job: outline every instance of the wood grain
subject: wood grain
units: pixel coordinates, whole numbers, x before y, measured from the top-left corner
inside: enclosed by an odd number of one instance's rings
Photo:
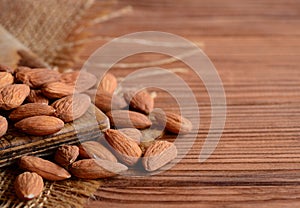
[[[91,30],[94,34],[106,37],[89,45],[81,56],[83,62],[96,49],[106,42],[111,37],[116,37],[132,32],[152,30],[170,32],[184,37],[199,45],[204,42],[204,51],[214,63],[223,82],[227,100],[227,119],[225,129],[217,148],[208,160],[203,163],[198,162],[199,152],[207,135],[211,119],[210,101],[204,84],[190,72],[178,73],[189,85],[197,96],[200,112],[201,122],[197,140],[185,158],[170,170],[151,177],[131,177],[121,176],[104,181],[104,185],[100,187],[94,198],[90,198],[85,207],[298,207],[300,203],[300,147],[299,143],[300,133],[300,93],[299,89],[300,77],[299,63],[300,47],[300,1],[292,0],[264,0],[260,1],[246,0],[194,0],[180,1],[162,0],[144,1],[126,0],[119,3],[123,5],[132,5],[133,12],[123,17],[111,20]],[[178,110],[178,106],[168,94],[158,90],[155,106],[168,110]],[[132,57],[122,62],[145,62],[162,57],[143,54]],[[113,68],[110,72],[122,78],[136,69]],[[184,64],[177,62],[160,67],[170,68],[187,68]],[[188,135],[181,144],[181,148],[185,148],[192,140]],[[191,110],[190,115],[192,119],[198,117]],[[173,141],[173,136],[167,136],[168,141]],[[95,7],[94,12],[100,9]]]

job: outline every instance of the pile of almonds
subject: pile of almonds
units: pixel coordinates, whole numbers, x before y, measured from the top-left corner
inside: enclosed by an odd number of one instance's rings
[[[177,134],[188,134],[192,129],[192,125],[189,120],[175,113],[154,112],[154,100],[146,90],[137,92],[127,91],[120,95],[113,95],[117,86],[117,79],[112,74],[108,73],[103,77],[100,84],[95,76],[87,72],[81,72],[79,80],[79,72],[60,73],[49,69],[32,69],[25,67],[18,67],[15,71],[8,67],[0,66],[0,109],[5,110],[8,117],[0,116],[0,136],[4,135],[7,130],[8,124],[7,119],[14,124],[15,128],[27,134],[40,136],[53,134],[63,128],[64,124],[79,118],[88,110],[91,101],[109,117],[111,126],[118,129],[108,129],[103,132],[105,138],[100,138],[96,141],[87,141],[77,146],[73,145],[63,145],[58,148],[54,157],[54,162],[33,156],[22,156],[19,161],[19,167],[25,171],[16,178],[15,189],[19,198],[27,200],[37,197],[43,190],[43,179],[54,181],[67,179],[73,176],[84,179],[94,179],[111,177],[126,171],[129,167],[133,167],[140,161],[146,171],[156,171],[177,157],[177,147],[171,142],[153,139],[150,143],[143,143],[143,135],[141,131],[155,125],[164,126],[166,131]]]

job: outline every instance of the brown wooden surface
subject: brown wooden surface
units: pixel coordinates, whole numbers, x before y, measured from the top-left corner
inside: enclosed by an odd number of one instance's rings
[[[226,93],[228,107],[226,127],[217,148],[211,157],[204,163],[198,163],[198,156],[210,124],[210,103],[203,84],[188,73],[179,73],[199,95],[198,100],[201,113],[200,131],[197,141],[186,157],[169,171],[150,177],[133,178],[121,176],[105,181],[103,185],[87,203],[87,207],[279,207],[296,207],[300,205],[300,72],[300,0],[196,0],[178,1],[168,0],[136,1],[121,1],[121,5],[131,5],[134,11],[129,14],[109,21],[91,31],[106,38],[90,44],[82,54],[83,60],[110,37],[115,37],[136,31],[155,30],[175,33],[197,43],[204,42],[204,49],[215,65],[223,82]],[[155,106],[169,110],[176,109],[176,105],[171,105],[172,99],[165,93],[159,91]],[[155,56],[142,55],[133,57],[127,61],[138,62],[152,60]],[[120,69],[116,68],[111,71],[118,76],[124,76],[135,69]],[[187,67],[177,62],[163,67],[170,68]],[[94,12],[101,8],[94,7]]]

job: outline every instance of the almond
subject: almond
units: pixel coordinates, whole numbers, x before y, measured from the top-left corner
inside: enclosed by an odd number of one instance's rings
[[[75,176],[79,178],[87,179],[91,179],[106,178],[114,176],[128,169],[125,165],[119,163],[115,163],[110,161],[104,160],[88,159],[84,159],[73,163],[70,168],[71,173]]]
[[[146,171],[154,171],[162,167],[174,159],[177,155],[177,151],[176,146],[172,143],[165,141],[157,141],[148,147],[146,151],[142,160],[142,163]]]
[[[154,115],[155,118],[158,123],[162,125],[165,125],[165,129],[169,131],[170,132],[178,134],[185,134],[189,133],[192,129],[193,127],[191,122],[187,119],[175,113],[168,112],[164,114],[163,112],[155,112]]]
[[[59,72],[50,69],[44,68],[37,68],[33,69],[26,67],[19,67],[16,71],[16,72],[15,76],[17,80],[33,88],[37,88],[47,83],[59,81],[61,76]]]
[[[69,95],[74,94],[75,91],[74,86],[66,84],[62,82],[54,82],[46,84],[45,84],[42,89],[42,91],[43,95],[50,99],[56,99],[64,97]]]
[[[56,111],[55,115],[59,118],[63,120],[65,122],[70,122],[75,120],[79,118],[84,114],[85,114],[89,107],[90,107],[91,101],[89,96],[84,94],[73,94],[75,95],[70,95],[60,99],[56,101],[52,104],[53,107]]]
[[[96,159],[107,160],[113,162],[117,162],[117,160],[116,158],[108,149],[98,142],[94,141],[83,142],[79,147],[79,151],[80,157],[87,159],[92,158]]]
[[[57,132],[61,130],[64,126],[64,122],[58,118],[50,116],[33,116],[35,117],[30,117],[23,119],[15,124],[15,127],[19,130],[30,135],[41,136],[49,135]]]
[[[142,152],[140,148],[136,142],[131,139],[130,139],[124,134],[118,131],[118,130],[109,129],[104,132],[104,133],[106,141],[107,141],[114,150],[117,156],[121,161],[130,166],[131,166],[137,163],[142,154]]]
[[[9,110],[19,107],[24,101],[29,94],[30,90],[30,89],[27,85],[23,84],[12,84],[14,85],[9,85],[5,87],[0,90],[0,109]]]
[[[5,72],[0,72],[0,88],[2,88],[8,85],[10,85],[14,83],[14,78],[11,73]]]
[[[73,145],[61,145],[57,150],[55,154],[54,159],[58,164],[64,167],[68,166],[74,162],[75,162],[79,154],[79,149],[77,146]]]
[[[0,117],[0,137],[1,137],[6,134],[8,127],[8,123],[5,117],[1,116]]]
[[[49,116],[54,115],[55,111],[55,109],[51,106],[45,104],[37,103],[29,103],[20,106],[12,111],[9,116],[10,119],[14,121],[18,121],[28,117],[39,116],[44,115]]]
[[[130,108],[134,110],[145,114],[149,114],[153,109],[154,105],[154,100],[149,93],[145,90],[136,93],[133,91],[129,91],[125,93],[124,92],[124,97],[127,103],[129,104]]]
[[[142,136],[142,135],[141,131],[137,130],[139,129],[133,128],[121,128],[123,129],[118,129],[119,131],[120,132],[124,134],[129,138],[135,141],[136,142],[138,143],[136,144],[140,144],[140,143]]]
[[[76,91],[81,92],[83,92],[91,88],[96,84],[97,80],[96,76],[92,74],[85,71],[73,71],[75,72],[71,72],[63,73],[61,76],[61,82],[65,83],[69,85],[75,86]]]
[[[14,69],[10,67],[0,64],[0,72],[8,72],[13,74],[14,73]]]
[[[38,157],[32,156],[24,156],[20,158],[19,165],[22,169],[30,171],[35,172],[41,176],[45,179],[55,181],[59,180],[63,180],[71,177],[71,175],[63,168],[50,161]]]
[[[35,90],[31,89],[29,94],[27,98],[27,101],[31,103],[41,103],[48,104],[49,102],[49,100],[42,94],[41,90]]]
[[[106,115],[109,117],[111,125],[120,128],[131,128],[144,129],[149,127],[153,124],[152,123],[149,119],[149,118],[144,115],[140,113],[131,111],[123,110],[115,110],[108,112]]]
[[[43,180],[41,176],[40,176],[36,173],[29,172],[25,172],[19,175],[18,175],[14,183],[14,186],[16,194],[20,199],[25,200],[30,200],[40,195],[43,190],[44,186]]]
[[[107,92],[111,94],[113,94],[115,90],[117,87],[117,81],[116,77],[112,74],[110,73],[106,73],[103,77],[98,87],[98,91],[103,91]]]
[[[127,105],[127,104],[123,98],[117,95],[112,96],[112,94],[103,91],[101,92],[98,91],[95,95],[94,100],[96,102],[94,102],[97,107],[104,112],[107,112],[113,110],[118,110],[126,107]]]

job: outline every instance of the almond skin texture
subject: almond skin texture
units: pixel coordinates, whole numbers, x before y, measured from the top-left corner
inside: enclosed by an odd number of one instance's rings
[[[58,99],[75,93],[75,89],[74,86],[66,84],[62,82],[54,82],[46,84],[45,84],[42,89],[42,91],[43,95],[50,99]]]
[[[28,117],[39,116],[44,115],[49,116],[54,115],[55,111],[55,109],[49,105],[37,103],[27,103],[29,104],[22,105],[15,109],[10,113],[9,118],[14,121],[18,121]]]
[[[48,98],[47,98],[43,95],[41,90],[33,90],[31,89],[29,94],[27,98],[27,101],[31,103],[41,103],[48,104],[49,102]]]
[[[153,109],[154,105],[154,100],[149,93],[145,90],[144,90],[135,94],[135,92],[131,91],[129,91],[124,94],[124,97],[127,103],[129,104],[130,108],[134,110],[145,114],[149,114]]]
[[[102,91],[107,92],[111,94],[115,93],[114,92],[117,87],[117,81],[116,77],[112,74],[110,73],[106,73],[103,77],[98,87],[98,91]]]
[[[133,128],[121,128],[123,129],[118,129],[119,131],[120,132],[124,134],[129,138],[136,142],[138,143],[136,144],[140,144],[141,138],[142,140],[142,135],[141,131],[137,130],[139,129]]]
[[[23,119],[15,124],[15,127],[19,130],[30,135],[41,136],[49,135],[57,132],[61,130],[64,126],[64,122],[58,118],[50,116],[33,116],[35,117],[30,117]]]
[[[103,92],[98,91],[95,96],[94,98],[95,100],[95,104],[101,111],[106,112],[113,110],[118,110],[126,107],[127,105],[127,104],[123,98],[119,96],[115,95],[114,94],[114,99],[113,97],[110,93],[102,91]]]
[[[165,114],[160,112],[155,112],[154,115],[155,118],[158,123],[162,125],[165,125],[165,129],[169,131],[170,132],[177,134],[187,134],[191,131],[193,127],[191,122],[187,119],[175,113],[166,112]]]
[[[52,106],[56,111],[55,115],[59,118],[63,120],[65,122],[70,122],[75,120],[81,117],[88,109],[90,107],[91,101],[89,96],[84,94],[73,94],[75,95],[70,95],[60,99],[56,101],[52,104]]]
[[[9,85],[1,89],[0,90],[0,109],[9,110],[19,107],[24,101],[29,94],[30,90],[29,86],[28,86],[24,84],[12,84],[14,85]]]
[[[75,72],[71,72],[63,73],[61,76],[61,82],[63,82],[69,85],[75,86],[76,91],[79,92],[83,92],[91,88],[97,83],[97,79],[95,75],[92,74],[85,71],[73,71]]]
[[[73,145],[61,145],[57,150],[54,157],[55,162],[62,166],[62,167],[66,167],[75,162],[79,154],[79,149],[77,146]]]
[[[5,117],[1,116],[0,117],[0,137],[1,137],[6,134],[8,127],[8,123]]]
[[[52,70],[44,68],[37,68],[33,69],[26,67],[19,67],[15,75],[16,79],[24,84],[25,84],[33,88],[38,88],[47,83],[59,81],[61,76],[59,72]]]
[[[0,72],[8,72],[13,74],[14,73],[14,69],[10,67],[0,64]]]
[[[47,160],[45,160],[41,158],[33,156],[24,156],[20,158],[19,165],[20,168],[26,170],[33,172],[35,172],[41,176],[45,179],[53,181],[62,180],[66,179],[71,177],[71,175],[63,168],[54,163]]]
[[[117,130],[109,129],[104,132],[104,133],[106,141],[107,141],[114,150],[117,156],[121,161],[130,166],[132,166],[137,163],[142,154],[142,152],[138,144],[132,139],[130,139],[125,135]]]
[[[11,73],[5,72],[0,72],[0,88],[2,88],[8,85],[10,85],[14,83],[14,78]]]
[[[153,124],[152,123],[149,119],[149,118],[144,115],[140,113],[131,111],[123,110],[114,110],[112,111],[111,111],[106,114],[110,120],[111,125],[120,128],[131,128],[144,129],[149,127]]]
[[[110,161],[91,159],[84,159],[73,163],[70,168],[71,173],[75,176],[79,178],[86,179],[92,179],[105,178],[112,177],[116,175],[121,172],[126,171],[128,168],[124,165],[119,163],[115,163]]]
[[[83,142],[79,147],[79,153],[81,158],[90,159],[96,159],[107,160],[113,162],[117,162],[117,160],[116,158],[108,149],[98,142],[94,141]]]
[[[142,163],[146,171],[154,171],[162,167],[174,159],[177,155],[177,151],[176,146],[172,143],[165,141],[157,141],[148,147],[146,151],[142,160]]]
[[[44,186],[43,180],[41,176],[40,177],[37,173],[31,172],[25,172],[19,175],[18,175],[14,183],[14,186],[16,194],[20,199],[25,200],[30,200],[40,195],[43,190]]]

